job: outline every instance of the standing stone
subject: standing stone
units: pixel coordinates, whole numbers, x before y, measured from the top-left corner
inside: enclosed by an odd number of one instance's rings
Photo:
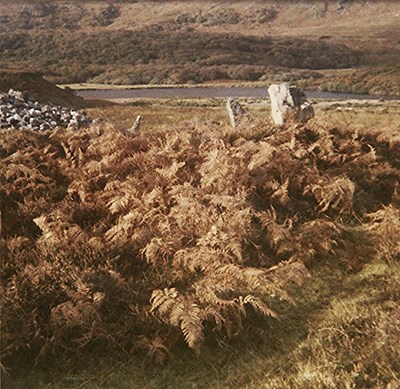
[[[269,87],[268,91],[270,98],[272,119],[276,125],[281,126],[290,118],[291,118],[301,123],[306,123],[310,118],[314,117],[314,110],[311,104],[307,101],[303,92],[298,87],[291,86],[287,83],[283,83],[279,85],[274,84]]]
[[[131,129],[132,132],[137,135],[140,133],[141,117],[141,115],[138,115],[134,123],[134,124]]]
[[[132,127],[123,131],[126,135],[139,135],[140,133],[141,115],[138,115]]]
[[[247,119],[249,119],[249,115],[240,103],[232,98],[227,99],[227,109],[229,116],[232,128],[236,128],[240,123]]]

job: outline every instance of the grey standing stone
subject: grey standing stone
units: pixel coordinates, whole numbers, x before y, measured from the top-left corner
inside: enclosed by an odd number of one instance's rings
[[[231,124],[232,128],[236,128],[239,124],[243,122],[244,120],[249,119],[249,115],[240,103],[232,98],[227,99],[227,105],[226,105]]]
[[[126,135],[138,135],[140,134],[141,116],[142,115],[138,115],[134,123],[131,128],[127,129],[123,131]]]
[[[279,85],[274,84],[269,87],[268,91],[270,98],[272,119],[276,125],[281,126],[290,118],[291,118],[298,122],[303,123],[307,122],[310,118],[314,117],[314,110],[311,104],[307,101],[303,92],[298,87],[290,86],[287,82]]]

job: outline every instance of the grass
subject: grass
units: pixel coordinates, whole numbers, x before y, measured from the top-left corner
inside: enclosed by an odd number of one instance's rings
[[[122,104],[99,108],[88,109],[89,114],[95,118],[104,118],[115,124],[120,129],[130,127],[138,114],[142,115],[142,125],[143,131],[153,131],[174,126],[177,122],[192,125],[199,123],[209,123],[223,127],[229,124],[229,120],[225,105],[226,99],[129,99]],[[385,128],[387,132],[400,130],[400,125],[398,119],[400,112],[400,105],[394,101],[379,102],[375,101],[362,101],[351,103],[347,102],[315,101],[316,120],[327,125],[351,128],[355,130],[367,130]],[[269,105],[266,100],[258,99],[238,99],[255,119],[263,119],[270,122]]]
[[[398,263],[387,263],[376,260],[357,274],[349,273],[339,265],[328,261],[316,264],[312,269],[312,276],[302,289],[295,307],[282,307],[285,318],[280,321],[272,321],[259,328],[257,335],[247,335],[230,344],[224,343],[210,345],[199,357],[183,350],[164,367],[150,366],[134,355],[117,361],[112,356],[90,361],[87,367],[78,368],[70,361],[59,361],[58,371],[36,370],[24,371],[24,377],[13,381],[5,381],[8,388],[52,388],[56,389],[89,388],[93,389],[114,388],[128,389],[145,388],[151,389],[204,388],[226,389],[234,387],[250,389],[265,388],[385,388],[395,389],[400,384],[399,365],[400,355],[397,346],[400,340],[399,318],[400,298],[397,286],[400,281],[400,267]]]
[[[217,81],[213,82],[196,84],[141,84],[129,84],[125,85],[111,84],[87,83],[67,84],[63,84],[57,85],[62,88],[67,88],[75,90],[96,90],[111,89],[115,90],[122,89],[124,90],[129,89],[148,89],[171,88],[185,88],[208,87],[222,86],[229,87],[258,86],[264,87],[266,82],[255,82],[235,80],[228,80],[224,81]]]

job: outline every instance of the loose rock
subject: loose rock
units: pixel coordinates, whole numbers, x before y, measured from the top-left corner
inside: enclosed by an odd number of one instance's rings
[[[92,121],[85,112],[80,112],[58,106],[53,106],[48,104],[43,105],[38,102],[31,99],[26,95],[21,92],[10,89],[8,93],[0,94],[0,127],[4,129],[8,128],[25,129],[31,129],[37,131],[52,130],[58,127],[66,128],[71,127],[78,129],[90,125]]]

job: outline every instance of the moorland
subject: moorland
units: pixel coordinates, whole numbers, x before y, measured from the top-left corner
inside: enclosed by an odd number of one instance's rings
[[[3,388],[92,388],[253,388],[341,388],[398,388],[400,383],[400,240],[400,106],[397,100],[349,101],[313,101],[316,116],[304,125],[290,121],[278,129],[272,122],[266,99],[240,99],[252,119],[231,129],[223,99],[132,99],[123,104],[85,100],[53,84],[173,84],[253,82],[265,86],[272,82],[287,81],[313,89],[399,95],[399,7],[396,2],[340,1],[311,2],[271,1],[47,1],[4,1],[0,1],[0,90],[21,89],[41,102],[84,108],[95,123],[86,128],[36,132],[11,128],[0,130],[0,181],[1,329],[1,366]],[[141,131],[132,135],[126,131],[139,114],[142,118]]]

